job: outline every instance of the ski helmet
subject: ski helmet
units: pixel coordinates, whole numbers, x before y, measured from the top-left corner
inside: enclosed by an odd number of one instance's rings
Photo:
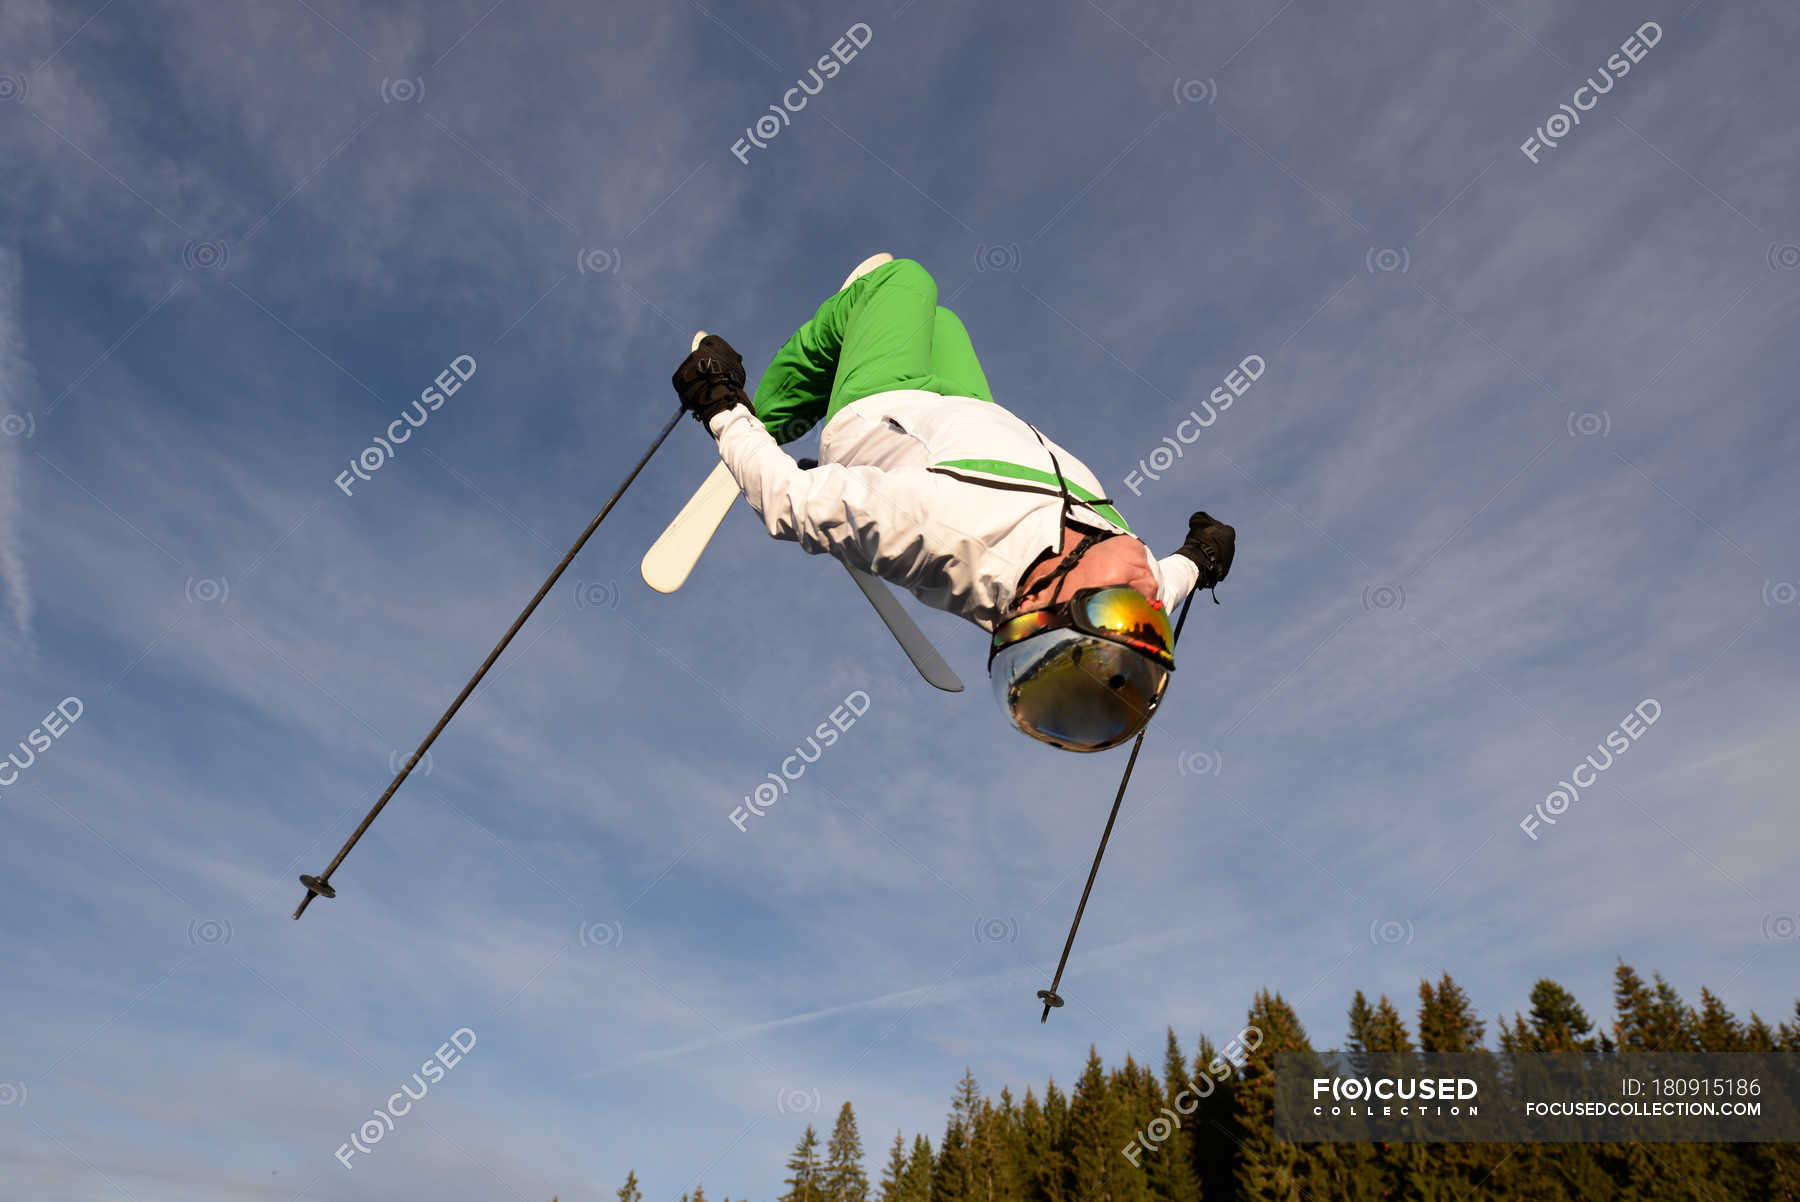
[[[1117,746],[1140,732],[1161,700],[1174,665],[1172,635],[1165,610],[1132,588],[1119,586],[1082,589],[1066,602],[1009,616],[996,626],[990,648],[989,675],[994,694],[1016,728],[1031,737],[1066,750],[1091,753]]]

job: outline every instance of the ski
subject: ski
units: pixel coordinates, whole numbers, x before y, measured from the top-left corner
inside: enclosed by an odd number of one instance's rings
[[[725,464],[720,462],[645,554],[641,564],[641,576],[654,590],[667,594],[680,589],[740,494],[739,487]]]
[[[923,679],[934,687],[947,692],[962,692],[964,684],[923,632],[905,611],[898,599],[882,580],[849,565],[845,565],[851,577],[886,625]]]
[[[701,486],[647,551],[640,565],[640,574],[650,587],[665,594],[677,591],[688,577],[740,493],[738,485],[722,461],[711,472]],[[699,329],[692,337],[690,351],[696,349],[707,333]]]

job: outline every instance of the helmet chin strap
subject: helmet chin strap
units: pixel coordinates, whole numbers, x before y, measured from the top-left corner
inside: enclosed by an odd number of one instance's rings
[[[1074,548],[1063,555],[1061,562],[1034,585],[1026,596],[1037,594],[1048,586],[1054,585],[1049,604],[1051,608],[1060,603],[1062,590],[1068,576],[1079,563],[1088,550],[1108,536],[1093,532],[1087,532]]]

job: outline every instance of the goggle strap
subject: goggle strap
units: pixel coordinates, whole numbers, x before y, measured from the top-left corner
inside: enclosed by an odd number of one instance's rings
[[[1055,611],[1055,617],[1051,619],[1052,624],[1044,626],[1026,635],[1003,644],[990,640],[989,665],[1000,651],[1028,638],[1057,629],[1072,629],[1094,638],[1099,638],[1125,646],[1157,660],[1166,670],[1174,671],[1173,662],[1162,663],[1164,659],[1173,661],[1173,638],[1169,647],[1161,649],[1140,645],[1115,632],[1092,628],[1084,620],[1077,602],[1078,595],[1067,602],[1050,606],[1032,613]]]

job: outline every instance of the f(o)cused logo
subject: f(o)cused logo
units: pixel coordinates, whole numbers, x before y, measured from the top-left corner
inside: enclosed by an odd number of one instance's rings
[[[27,1091],[23,1082],[13,1081],[0,1081],[0,1107],[9,1106],[23,1106],[27,1099]]]
[[[0,435],[9,438],[32,438],[35,434],[35,417],[33,413],[8,413],[0,416]]]
[[[1766,607],[1791,607],[1800,602],[1800,585],[1790,581],[1765,581],[1762,592],[1763,600]]]
[[[822,1105],[822,1097],[818,1089],[788,1088],[780,1091],[777,1096],[777,1111],[782,1114],[817,1113]]]
[[[980,244],[976,249],[976,267],[978,271],[993,271],[1016,272],[1020,264],[1020,250],[1018,244]]]
[[[1173,83],[1172,92],[1176,104],[1202,103],[1210,104],[1216,101],[1218,93],[1215,80],[1211,78],[1203,79],[1185,79],[1178,76]]]
[[[1404,608],[1405,601],[1404,588],[1398,584],[1383,584],[1366,587],[1363,591],[1362,598],[1365,609],[1372,611],[1396,611]]]
[[[1203,751],[1185,751],[1179,756],[1178,765],[1180,774],[1184,776],[1219,776],[1222,770],[1222,753],[1218,751]]]
[[[404,768],[412,754],[394,748],[389,754],[389,770],[397,774]],[[433,753],[428,750],[415,766],[412,774],[429,777],[433,770]]]
[[[186,599],[191,603],[208,604],[222,604],[229,600],[229,582],[225,577],[217,578],[188,578],[185,590]]]
[[[188,934],[190,942],[197,946],[215,946],[229,943],[232,931],[230,923],[222,920],[197,920],[189,923]]]
[[[1568,431],[1571,437],[1604,437],[1610,434],[1610,415],[1608,410],[1597,412],[1570,412],[1568,419]]]
[[[215,270],[225,267],[228,261],[228,246],[224,241],[216,240],[191,240],[185,243],[182,252],[182,260],[184,267],[190,270]]]
[[[1762,929],[1765,938],[1772,941],[1789,941],[1800,937],[1800,914],[1792,913],[1768,913],[1763,916]]]
[[[622,263],[622,257],[618,249],[594,248],[582,248],[577,255],[577,268],[579,274],[617,274]]]
[[[1800,244],[1772,244],[1769,249],[1768,260],[1772,269],[1791,271],[1800,270]]]
[[[975,928],[976,941],[984,943],[1016,943],[1019,935],[1019,924],[1015,917],[989,917],[977,921]]]
[[[1377,919],[1371,923],[1369,934],[1372,943],[1378,945],[1396,945],[1411,944],[1414,936],[1414,927],[1412,921],[1384,920]]]
[[[9,101],[23,101],[26,94],[26,82],[23,77],[7,74],[0,74],[0,102]]]
[[[604,582],[584,582],[577,580],[575,591],[575,603],[578,609],[602,609],[617,610],[620,597],[619,587],[616,581]]]
[[[584,947],[606,948],[620,946],[623,938],[623,928],[621,922],[604,922],[583,923],[579,930],[579,943]]]
[[[424,82],[422,77],[403,78],[393,79],[384,77],[379,88],[380,99],[385,103],[416,103],[422,101],[424,93]]]
[[[1370,247],[1365,256],[1365,265],[1368,273],[1406,273],[1410,267],[1410,252],[1406,247],[1392,248],[1378,248]]]

